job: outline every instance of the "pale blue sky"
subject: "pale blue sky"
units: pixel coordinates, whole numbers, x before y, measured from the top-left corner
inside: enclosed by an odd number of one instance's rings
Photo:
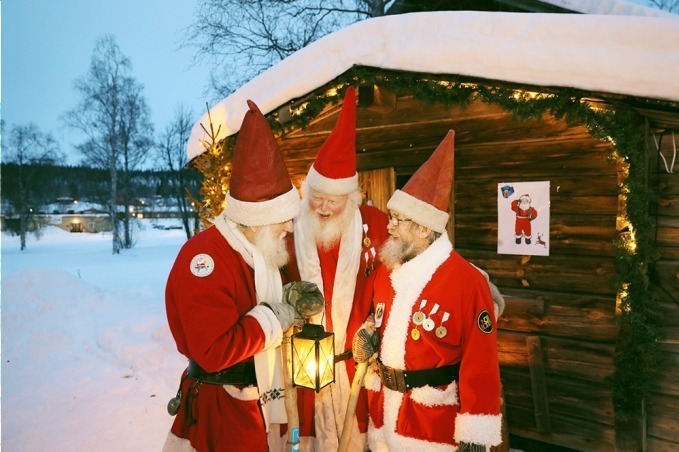
[[[196,120],[203,114],[206,100],[212,105],[222,99],[208,99],[204,93],[209,79],[208,65],[204,61],[200,66],[192,65],[193,49],[178,49],[184,34],[183,30],[191,23],[198,0],[0,0],[2,24],[1,101],[1,114],[6,123],[6,133],[12,125],[36,122],[44,132],[51,132],[59,142],[70,164],[79,163],[80,157],[72,148],[82,139],[77,133],[67,128],[58,118],[76,105],[79,99],[73,88],[74,79],[86,75],[96,39],[105,34],[113,34],[121,50],[132,62],[134,75],[144,86],[144,92],[151,110],[151,118],[157,131],[163,130],[180,103],[191,109]],[[647,4],[646,0],[633,0],[634,4]]]
[[[206,62],[199,67],[192,65],[193,49],[177,49],[183,37],[183,29],[191,23],[197,0],[5,0],[0,3],[2,11],[2,116],[6,123],[5,133],[12,125],[34,122],[45,132],[50,131],[61,144],[62,151],[69,154],[69,163],[77,163],[81,157],[73,152],[73,145],[78,143],[81,137],[67,128],[59,118],[62,114],[76,105],[79,99],[73,87],[74,80],[87,74],[96,39],[105,34],[113,34],[121,50],[132,62],[133,74],[144,87],[144,92],[151,110],[151,118],[158,132],[173,118],[177,105],[182,103],[192,110],[197,120],[204,111],[206,98],[204,92],[209,79],[209,72]]]

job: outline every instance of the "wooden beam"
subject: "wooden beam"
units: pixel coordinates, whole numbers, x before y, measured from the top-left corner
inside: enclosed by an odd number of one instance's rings
[[[549,411],[544,364],[540,336],[526,336],[526,344],[528,352],[528,360],[534,408],[535,419],[538,431],[542,433],[547,433],[551,432],[551,425]]]

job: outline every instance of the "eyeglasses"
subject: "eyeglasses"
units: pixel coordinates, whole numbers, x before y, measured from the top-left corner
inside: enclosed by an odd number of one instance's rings
[[[413,220],[409,219],[404,219],[398,218],[394,216],[389,216],[389,221],[392,225],[396,227],[397,226],[402,222],[409,222]]]

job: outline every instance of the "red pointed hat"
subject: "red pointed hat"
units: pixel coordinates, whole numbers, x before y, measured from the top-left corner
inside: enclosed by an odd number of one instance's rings
[[[288,221],[298,214],[300,210],[299,194],[292,184],[278,145],[268,123],[255,103],[248,100],[249,109],[246,113],[238,136],[234,152],[230,188],[226,195],[226,207],[225,212],[228,218],[237,223],[248,226],[260,226]]]
[[[428,227],[436,232],[443,233],[449,217],[448,207],[452,185],[453,172],[454,140],[455,132],[451,129],[446,136],[426,162],[417,170],[401,190],[396,190],[386,205],[388,209],[401,213],[421,225]]]
[[[311,188],[330,195],[346,195],[358,189],[358,175],[356,169],[356,101],[355,90],[353,86],[349,86],[346,91],[341,111],[335,127],[320,149],[316,158],[308,173],[306,181]]]

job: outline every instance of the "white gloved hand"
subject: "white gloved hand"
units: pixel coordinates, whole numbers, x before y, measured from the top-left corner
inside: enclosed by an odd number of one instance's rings
[[[280,303],[275,302],[271,303],[259,303],[271,309],[279,322],[283,331],[287,330],[294,325],[303,326],[304,320],[293,306],[286,303]]]

